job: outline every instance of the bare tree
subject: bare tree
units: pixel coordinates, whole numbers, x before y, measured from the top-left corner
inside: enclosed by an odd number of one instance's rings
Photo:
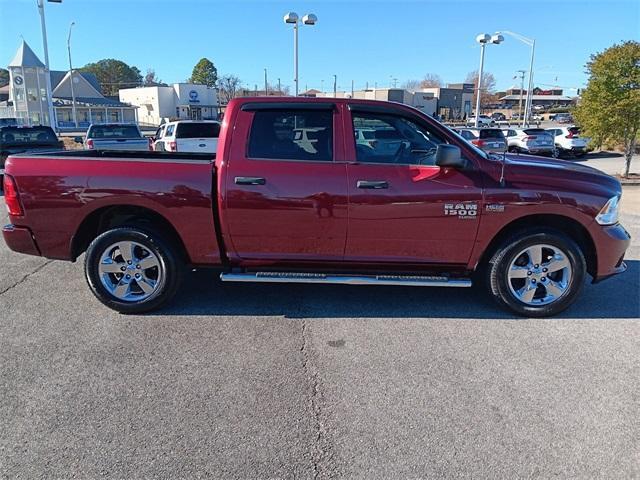
[[[427,73],[425,75],[420,83],[420,87],[423,88],[441,87],[444,84],[441,78],[438,74]]]
[[[421,85],[421,81],[419,80],[414,79],[412,80],[408,80],[404,82],[401,86],[403,89],[411,91],[415,91],[419,89]]]
[[[481,107],[491,103],[495,103],[496,99],[495,93],[496,81],[494,75],[489,72],[483,72],[481,84],[480,88],[482,92],[481,99]],[[473,105],[475,106],[478,88],[478,70],[467,73],[465,83],[473,84],[474,88]]]
[[[241,82],[240,78],[232,74],[228,74],[221,77],[218,81],[219,94],[221,103],[226,104],[232,99],[240,94]]]

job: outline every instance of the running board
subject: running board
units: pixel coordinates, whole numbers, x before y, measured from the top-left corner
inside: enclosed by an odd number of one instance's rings
[[[456,279],[451,279],[445,276],[418,276],[384,275],[359,276],[349,275],[335,275],[315,273],[264,272],[257,272],[253,273],[220,273],[221,281],[232,282],[255,282],[278,283],[309,283],[332,284],[365,285],[388,285],[434,287],[472,287],[472,281],[464,278]]]

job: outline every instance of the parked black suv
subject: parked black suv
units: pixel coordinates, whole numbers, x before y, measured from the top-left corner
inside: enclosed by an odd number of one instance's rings
[[[2,189],[2,179],[4,172],[5,161],[8,156],[13,154],[37,151],[64,149],[63,142],[59,140],[53,130],[47,126],[42,126],[24,127],[12,125],[10,126],[0,126],[0,189]]]

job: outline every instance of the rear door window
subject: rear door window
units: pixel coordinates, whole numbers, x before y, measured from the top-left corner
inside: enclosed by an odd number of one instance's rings
[[[497,129],[481,129],[479,133],[480,133],[480,138],[482,139],[491,138],[500,139],[504,139],[504,135],[501,130]]]
[[[176,138],[184,139],[191,138],[219,138],[220,128],[219,123],[207,122],[202,123],[178,123],[176,131]]]
[[[262,159],[278,159],[308,161],[333,161],[333,112],[329,110],[277,110],[259,110],[254,113],[248,144],[248,157]]]

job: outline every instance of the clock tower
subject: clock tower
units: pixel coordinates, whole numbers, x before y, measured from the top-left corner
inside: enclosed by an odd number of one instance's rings
[[[9,99],[13,104],[16,115],[25,125],[51,125],[48,110],[48,101],[46,87],[46,69],[44,65],[23,39],[14,58],[8,66],[10,80]]]

